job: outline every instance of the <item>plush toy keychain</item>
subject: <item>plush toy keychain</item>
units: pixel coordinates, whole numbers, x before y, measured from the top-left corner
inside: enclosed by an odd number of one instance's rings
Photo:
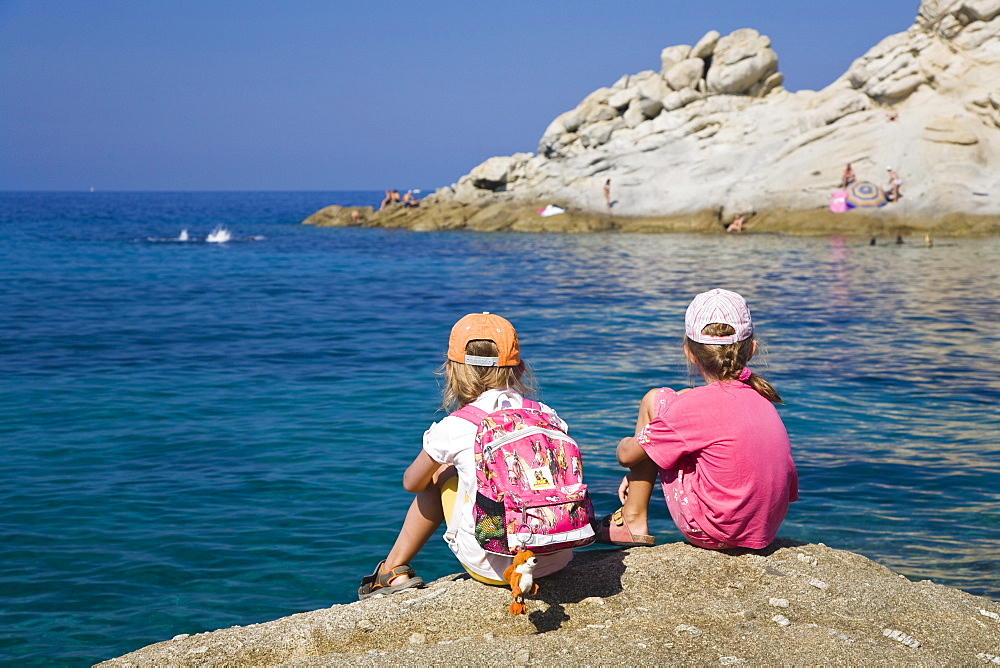
[[[537,559],[531,550],[520,550],[515,554],[512,565],[507,567],[503,574],[506,581],[510,584],[513,601],[509,608],[511,615],[526,614],[527,610],[524,601],[525,594],[534,595],[538,592],[538,585],[534,581],[533,573],[537,563]]]

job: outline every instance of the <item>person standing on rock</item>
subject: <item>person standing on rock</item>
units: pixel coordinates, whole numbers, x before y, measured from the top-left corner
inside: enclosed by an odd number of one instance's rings
[[[504,570],[514,562],[512,557],[486,551],[477,540],[473,504],[477,497],[476,425],[452,412],[424,433],[422,449],[404,473],[403,487],[416,496],[409,509],[397,538],[388,555],[371,574],[363,578],[358,593],[360,599],[422,586],[424,582],[409,565],[443,521],[447,523],[444,539],[471,577],[486,584],[505,585]],[[464,316],[452,328],[444,371],[443,405],[448,409],[473,407],[490,415],[497,409],[531,407],[546,414],[551,422],[565,430],[566,425],[550,407],[524,398],[531,392],[530,374],[520,357],[517,333],[509,321],[495,314],[483,313]],[[537,556],[534,577],[542,577],[563,569],[572,558],[572,549]],[[582,466],[578,459],[573,465]]]
[[[790,503],[798,498],[797,472],[791,456],[789,438],[774,405],[782,400],[774,388],[747,366],[757,349],[749,307],[739,294],[717,288],[696,296],[686,311],[684,354],[708,384],[678,391],[667,388],[651,389],[641,401],[635,436],[622,439],[616,448],[619,463],[630,470],[618,488],[622,508],[601,520],[597,533],[599,542],[623,546],[653,545],[656,539],[648,533],[647,512],[654,484],[659,477],[672,520],[686,539],[694,545],[712,550],[736,547],[763,549],[773,541]]]
[[[900,188],[901,190],[902,181],[896,172],[892,168],[891,166],[887,166],[887,170],[889,178],[889,182],[885,191],[886,197],[890,202],[897,202],[901,196]]]
[[[606,181],[603,187],[603,193],[606,204],[606,208],[610,211],[612,207],[611,196],[611,181],[609,177]]]

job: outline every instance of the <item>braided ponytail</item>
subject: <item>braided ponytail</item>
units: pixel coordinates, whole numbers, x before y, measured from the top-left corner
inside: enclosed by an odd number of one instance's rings
[[[744,371],[755,350],[753,336],[735,343],[722,345],[698,343],[685,336],[685,344],[691,352],[702,371],[721,380],[742,380],[766,399],[774,403],[782,403],[781,397],[769,382],[752,371],[749,376],[745,376]],[[734,335],[735,330],[730,324],[714,323],[705,326],[702,330],[702,334],[721,337]]]

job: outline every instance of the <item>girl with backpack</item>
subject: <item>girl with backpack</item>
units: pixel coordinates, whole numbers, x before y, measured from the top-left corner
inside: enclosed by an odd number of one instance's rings
[[[648,533],[647,512],[655,480],[659,478],[671,516],[683,536],[693,545],[714,550],[735,547],[760,549],[768,546],[774,539],[790,502],[797,500],[797,472],[791,456],[788,434],[774,406],[782,400],[774,388],[747,366],[757,349],[749,307],[738,293],[717,289],[697,295],[686,310],[684,354],[707,384],[677,392],[667,387],[650,390],[641,401],[635,436],[621,439],[616,452],[619,463],[630,470],[618,490],[623,507],[602,520],[598,529],[598,542],[627,546],[654,545],[655,539]]]
[[[505,318],[484,312],[463,317],[452,328],[444,371],[443,407],[460,408],[426,430],[421,451],[403,474],[403,488],[416,495],[392,549],[371,575],[364,577],[358,591],[359,599],[424,585],[409,564],[442,523],[446,522],[445,541],[471,577],[486,584],[505,585],[503,573],[513,562],[513,555],[519,548],[531,549],[537,554],[536,579],[563,569],[573,557],[570,547],[593,541],[592,511],[583,480],[578,448],[565,433],[567,426],[550,407],[524,398],[532,390],[530,375],[520,357],[516,331]],[[526,508],[523,500],[548,497],[544,507]],[[549,531],[558,524],[561,531],[575,521],[579,529],[557,535]],[[500,508],[491,516],[483,515],[482,506]],[[513,502],[519,502],[516,518],[510,514]]]

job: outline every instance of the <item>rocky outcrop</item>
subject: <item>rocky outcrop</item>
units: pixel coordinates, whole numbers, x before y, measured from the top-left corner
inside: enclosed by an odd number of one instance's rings
[[[771,76],[777,74],[778,60],[777,54],[770,48],[770,40],[751,29],[741,29],[719,39],[711,53],[712,63],[706,74],[706,85],[709,93],[736,95],[750,95],[756,98],[765,95],[771,89],[763,87],[766,82],[780,83],[780,79]]]
[[[902,201],[877,212],[842,214],[902,225],[914,220],[916,228],[938,229],[958,213],[978,229],[996,233],[1000,201],[1000,0],[923,0],[914,25],[905,32],[889,36],[855,61],[845,74],[821,91],[785,91],[776,55],[767,37],[747,28],[723,36],[712,30],[693,45],[668,46],[660,55],[660,68],[622,77],[609,87],[599,88],[550,123],[540,139],[537,152],[491,158],[452,185],[437,191],[429,202],[480,208],[502,203],[513,209],[554,203],[580,215],[607,215],[601,186],[611,178],[615,219],[670,219],[709,213],[722,223],[738,213],[750,214],[748,229],[754,229],[753,213],[775,211],[819,212],[826,208],[846,163],[851,163],[860,179],[886,184],[886,166],[892,166],[904,180]],[[423,227],[435,227],[430,206],[417,215]]]
[[[766,550],[713,552],[681,543],[624,551],[605,549],[580,552],[566,570],[541,581],[539,596],[528,601],[529,615],[512,617],[508,612],[510,590],[485,586],[463,576],[446,577],[425,588],[296,615],[262,624],[176,637],[99,665],[112,666],[571,665],[1000,665],[1000,604],[928,581],[915,583],[859,555],[818,545],[779,541]]]
[[[634,130],[665,113],[673,112],[710,95],[763,97],[781,83],[781,75],[777,73],[778,57],[770,47],[770,40],[753,29],[741,29],[721,38],[717,31],[710,31],[692,47],[687,45],[668,47],[661,54],[661,72],[647,71],[621,78],[612,87],[599,89],[583,100],[578,107],[559,116],[547,128],[539,144],[538,153],[545,158],[557,159],[580,154],[607,144],[616,130]],[[532,155],[520,154],[520,162],[527,165]]]

